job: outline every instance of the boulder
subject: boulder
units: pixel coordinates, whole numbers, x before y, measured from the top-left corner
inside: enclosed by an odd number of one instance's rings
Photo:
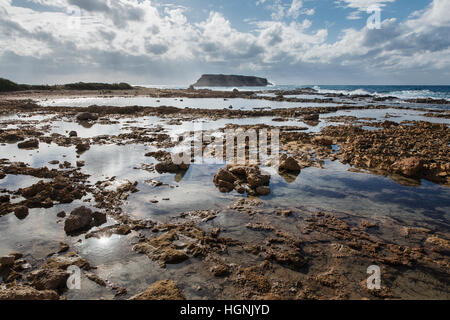
[[[319,118],[319,114],[315,113],[317,114],[307,114],[303,116],[303,119],[306,121],[319,121],[320,117]]]
[[[420,158],[416,157],[409,157],[411,158],[406,158],[398,161],[394,163],[394,169],[398,172],[406,176],[411,177],[415,177],[420,174],[423,169],[423,162]]]
[[[27,207],[23,206],[19,206],[14,209],[14,213],[17,218],[21,220],[25,219],[27,217],[29,213],[29,209]]]
[[[279,169],[280,171],[291,172],[300,172],[301,170],[301,168],[297,161],[294,158],[285,156],[287,157],[285,157],[280,159]]]
[[[271,192],[269,187],[265,186],[260,186],[256,188],[256,193],[259,195],[266,196],[264,195],[269,195],[270,193]]]
[[[90,149],[90,144],[88,143],[80,143],[76,145],[76,149],[78,153],[81,153]]]
[[[77,137],[77,132],[75,131],[70,131],[69,133],[69,137]]]
[[[84,113],[79,113],[76,117],[77,120],[80,121],[94,121],[98,120],[98,116],[95,114],[88,112],[82,112]]]
[[[23,149],[34,149],[39,147],[39,141],[36,139],[29,139],[31,140],[27,140],[18,144],[18,148]]]
[[[38,290],[63,290],[66,286],[67,281],[69,274],[67,271],[55,268],[51,269],[44,268],[31,272],[28,278],[34,288]]]
[[[67,234],[70,235],[76,234],[81,232],[86,231],[95,226],[98,226],[106,222],[106,214],[99,212],[94,212],[90,209],[83,206],[73,210],[67,219],[66,218],[64,229]]]

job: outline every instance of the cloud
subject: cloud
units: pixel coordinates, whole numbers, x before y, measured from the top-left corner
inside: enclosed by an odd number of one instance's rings
[[[0,64],[1,76],[24,82],[61,81],[61,79],[101,81],[109,81],[190,83],[201,73],[255,73],[284,82],[294,78],[298,79],[327,82],[333,79],[338,82],[363,81],[391,81],[394,74],[398,81],[435,81],[448,82],[450,69],[450,18],[444,13],[450,10],[448,0],[434,0],[428,5],[402,22],[393,18],[382,21],[382,29],[376,30],[350,28],[341,30],[337,40],[331,41],[328,36],[328,30],[309,17],[305,20],[304,1],[289,1],[287,6],[283,6],[284,18],[278,20],[254,21],[249,24],[250,28],[243,30],[236,27],[228,18],[218,11],[211,11],[207,17],[194,22],[189,17],[185,8],[177,6],[158,6],[149,1],[118,0],[114,1],[92,2],[77,0],[32,0],[54,8],[46,11],[14,6],[11,1],[0,0]],[[368,1],[343,1],[351,8],[361,11]],[[82,10],[76,14],[66,11],[66,6],[77,3]],[[69,23],[71,19],[79,19],[79,30]],[[259,1],[263,5],[272,5],[278,1]],[[389,1],[370,1],[383,4]]]
[[[397,0],[335,0],[335,3],[340,7],[355,9],[355,11],[352,11],[347,17],[347,19],[352,20],[356,20],[361,19],[360,12],[366,12],[370,9],[374,7],[382,8],[386,6],[386,3],[391,3]]]

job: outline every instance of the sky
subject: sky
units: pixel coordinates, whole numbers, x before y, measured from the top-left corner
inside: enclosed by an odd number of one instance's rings
[[[450,85],[450,0],[171,0],[167,1],[133,0],[0,0],[0,76],[20,83],[41,84],[56,84],[79,81],[122,82],[153,85],[186,85],[194,82],[204,73],[238,74],[261,76],[276,84],[321,85],[332,84],[397,84]]]

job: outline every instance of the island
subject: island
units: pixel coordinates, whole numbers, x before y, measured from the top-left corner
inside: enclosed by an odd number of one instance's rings
[[[266,79],[253,76],[232,75],[214,74],[205,74],[192,86],[197,87],[262,87],[267,86],[272,84]]]

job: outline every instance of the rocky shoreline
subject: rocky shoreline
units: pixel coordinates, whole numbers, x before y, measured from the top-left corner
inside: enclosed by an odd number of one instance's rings
[[[271,200],[277,190],[274,174],[288,181],[300,180],[304,171],[323,168],[334,162],[349,166],[349,173],[358,172],[368,176],[387,176],[404,188],[412,188],[426,181],[444,188],[450,187],[450,128],[446,121],[450,111],[377,104],[364,105],[343,103],[336,107],[303,107],[264,110],[210,109],[186,109],[167,107],[41,107],[33,101],[55,93],[25,92],[0,96],[0,146],[14,153],[2,152],[0,163],[0,180],[21,176],[38,181],[19,188],[0,187],[0,220],[13,218],[24,223],[47,210],[59,211],[47,219],[54,222],[61,240],[46,239],[50,244],[41,256],[23,247],[0,250],[0,299],[74,299],[78,298],[139,299],[403,299],[429,298],[448,299],[450,295],[446,280],[449,274],[450,237],[448,220],[444,217],[434,224],[395,219],[387,215],[361,216],[351,210],[308,208],[301,203],[296,206],[284,206]],[[192,210],[188,205],[168,218],[137,217],[127,211],[144,189],[176,191],[180,187],[158,180],[170,175],[180,182],[191,167],[172,164],[170,151],[179,145],[167,128],[191,122],[225,120],[231,122],[210,131],[222,132],[226,129],[272,129],[276,127],[265,123],[239,124],[234,119],[272,119],[280,131],[279,171],[274,173],[264,173],[265,162],[247,166],[226,165],[217,167],[205,178],[217,198],[224,197],[220,207]],[[155,272],[143,285],[108,276],[109,268],[99,259],[92,260],[83,245],[113,239],[119,240],[122,254],[135,263],[144,265]],[[131,164],[133,172],[145,174],[147,187],[138,179],[120,179],[122,172],[116,171],[97,177],[92,165],[84,156],[108,146],[119,147],[133,145],[145,160]],[[198,97],[263,99],[269,101],[312,102],[316,99],[285,98],[293,92],[276,93],[275,97],[258,97],[247,92],[228,92],[142,89],[148,95],[159,97]],[[91,295],[83,290],[79,297],[66,287],[68,267],[74,265],[81,269],[84,287],[93,288]],[[25,160],[26,153],[45,153],[51,146],[72,155],[65,160],[55,159],[36,165]],[[382,290],[368,290],[365,285],[367,265],[380,265],[383,275]],[[126,124],[119,132],[83,135],[81,130],[102,126],[108,128],[118,124]],[[388,112],[413,113],[422,120],[393,121]],[[356,115],[361,110],[385,113],[382,119]],[[54,132],[57,121],[79,129]],[[167,195],[157,199],[146,200],[157,207],[160,202],[173,202]],[[420,294],[407,282],[420,277]],[[110,259],[121,268],[123,256],[111,255]],[[143,125],[142,118],[158,119]],[[316,93],[305,89],[300,94]]]

